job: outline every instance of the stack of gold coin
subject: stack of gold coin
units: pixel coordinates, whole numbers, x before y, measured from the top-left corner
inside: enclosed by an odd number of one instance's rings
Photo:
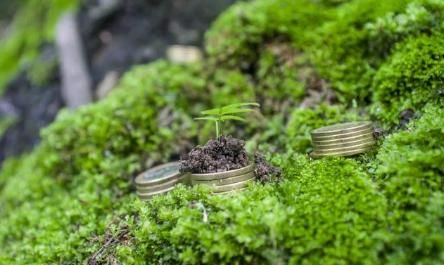
[[[373,133],[374,131],[371,122],[351,122],[322,127],[311,132],[311,134],[313,149],[311,156],[315,158],[331,156],[349,156],[363,153],[371,149],[376,143]]]
[[[137,176],[135,180],[137,194],[142,200],[147,200],[156,195],[163,194],[172,190],[173,190],[176,184],[186,181],[186,175],[179,172],[180,164],[179,162],[173,162],[157,166],[146,171]]]
[[[254,181],[254,163],[247,166],[239,169],[237,169],[228,171],[211,173],[199,174],[191,174],[190,177],[192,185],[196,185],[200,184],[213,186],[213,193],[218,194],[230,193],[236,191],[240,191],[244,189],[249,183]]]

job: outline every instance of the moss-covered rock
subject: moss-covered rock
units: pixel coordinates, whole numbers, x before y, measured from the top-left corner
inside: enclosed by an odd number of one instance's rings
[[[313,264],[362,263],[364,259],[369,265],[374,254],[376,242],[373,238],[373,231],[384,224],[385,206],[384,198],[379,194],[368,178],[353,161],[337,160],[329,160],[310,162],[304,156],[277,157],[286,172],[286,181],[276,186],[255,186],[245,193],[230,197],[211,196],[196,189],[190,191],[182,188],[166,196],[157,198],[147,204],[138,204],[136,210],[139,214],[130,227],[134,233],[134,240],[130,246],[120,246],[118,253],[123,253],[119,258],[128,264],[137,264],[134,260],[150,260],[154,263],[213,264]],[[127,258],[130,249],[137,249],[135,256]]]
[[[321,23],[329,17],[328,9],[323,10],[320,5],[308,0],[298,1],[284,0],[286,1],[270,1],[260,0],[249,3],[245,2],[241,2],[234,5],[221,15],[212,26],[206,35],[206,43],[205,47],[211,61],[217,62],[220,66],[233,67],[237,67],[241,69],[248,70],[257,59],[258,49],[268,40],[284,39],[285,40],[293,39],[299,43],[305,42],[310,34],[310,30],[315,28]]]
[[[77,264],[89,261],[93,264],[343,264],[443,264],[443,225],[444,103],[439,99],[442,85],[442,0],[396,1],[357,0],[347,1],[258,1],[238,3],[219,18],[207,34],[208,59],[201,64],[173,65],[162,61],[134,68],[125,75],[116,91],[103,100],[74,112],[63,111],[53,124],[42,132],[42,142],[32,153],[5,163],[0,174],[0,264]],[[182,186],[169,194],[157,197],[145,204],[132,193],[132,180],[138,172],[154,164],[176,159],[185,150],[211,136],[211,129],[191,121],[201,109],[234,102],[255,100],[263,103],[263,115],[251,116],[246,126],[230,125],[225,131],[249,140],[250,151],[259,145],[265,146],[273,163],[283,169],[282,183],[249,186],[245,192],[228,197],[214,196],[203,187],[189,188]],[[310,130],[337,122],[367,119],[371,109],[374,121],[389,126],[396,124],[397,115],[403,108],[413,108],[419,118],[403,129],[399,127],[390,131],[373,156],[312,160],[305,153],[310,151]],[[315,89],[309,84],[313,77],[335,90],[339,101],[320,99],[319,103],[300,108]]]
[[[385,238],[385,263],[394,264],[410,264],[414,263],[437,264],[444,262],[443,252],[444,248],[444,226],[443,222],[444,210],[443,206],[444,186],[444,171],[443,167],[444,159],[444,105],[429,104],[422,112],[422,117],[413,123],[408,130],[391,135],[385,140],[375,161],[375,175],[382,192],[388,201],[391,212],[388,219],[390,226]]]
[[[378,118],[393,123],[398,123],[399,119],[399,115],[403,110],[410,109],[414,111],[421,110],[426,103],[435,101],[444,96],[444,82],[443,78],[444,72],[444,34],[437,34],[430,36],[420,36],[408,39],[405,43],[400,44],[397,48],[376,73],[372,87],[374,94],[374,103],[373,111]]]
[[[338,18],[322,25],[318,31],[319,36],[315,41],[314,49],[311,53],[320,73],[332,83],[334,89],[339,90],[342,100],[349,100],[355,98],[361,101],[366,99],[372,94],[371,85],[374,76],[379,67],[392,52],[392,48],[398,43],[409,37],[442,30],[442,18],[444,14],[444,5],[442,1],[428,0],[419,1],[397,0],[391,0],[378,3],[372,0],[355,1],[342,5],[336,10]]]

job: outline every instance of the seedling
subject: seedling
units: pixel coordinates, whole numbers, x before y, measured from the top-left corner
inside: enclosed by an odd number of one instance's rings
[[[255,111],[254,107],[258,107],[261,106],[257,103],[237,103],[235,104],[231,104],[223,107],[202,111],[201,114],[203,116],[195,118],[197,120],[205,120],[214,121],[215,124],[216,136],[218,139],[220,136],[220,131],[222,123],[228,120],[235,120],[244,122],[245,120],[241,115],[251,112]]]

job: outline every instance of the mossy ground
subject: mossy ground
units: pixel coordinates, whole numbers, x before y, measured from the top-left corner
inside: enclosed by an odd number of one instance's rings
[[[352,1],[258,1],[237,3],[217,20],[207,34],[208,58],[202,63],[190,65],[172,65],[163,61],[136,67],[125,75],[118,89],[104,100],[74,112],[63,111],[54,123],[42,132],[42,143],[31,154],[5,162],[0,176],[0,264],[76,264],[88,261],[103,264],[301,264],[442,264],[444,260],[444,139],[443,64],[444,2],[437,0],[397,1],[356,0]],[[228,133],[251,141],[246,146],[252,149],[258,146],[269,153],[268,158],[283,169],[283,182],[251,185],[244,193],[229,197],[212,196],[204,187],[182,188],[144,203],[133,194],[132,180],[136,173],[154,164],[175,159],[192,145],[211,137],[212,127],[198,127],[192,119],[202,109],[234,102],[255,100],[261,101],[263,116],[251,116],[248,125],[225,128]],[[386,130],[387,134],[372,153],[352,158],[329,158],[313,160],[308,157],[310,130],[321,125],[360,119],[371,119]],[[303,108],[297,107],[318,88],[310,80],[317,80],[336,93],[336,103],[321,97],[318,104]],[[399,114],[406,108],[413,109],[416,118],[405,128],[399,125]]]

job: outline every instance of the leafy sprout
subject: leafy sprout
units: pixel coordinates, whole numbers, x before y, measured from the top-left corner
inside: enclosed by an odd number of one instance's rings
[[[223,107],[202,111],[201,114],[202,116],[195,118],[195,120],[205,120],[214,121],[215,125],[216,133],[216,137],[219,138],[220,136],[220,129],[223,122],[228,120],[245,121],[245,120],[241,115],[251,112],[255,111],[254,107],[258,107],[261,106],[257,103],[237,103],[235,104],[231,104]]]

